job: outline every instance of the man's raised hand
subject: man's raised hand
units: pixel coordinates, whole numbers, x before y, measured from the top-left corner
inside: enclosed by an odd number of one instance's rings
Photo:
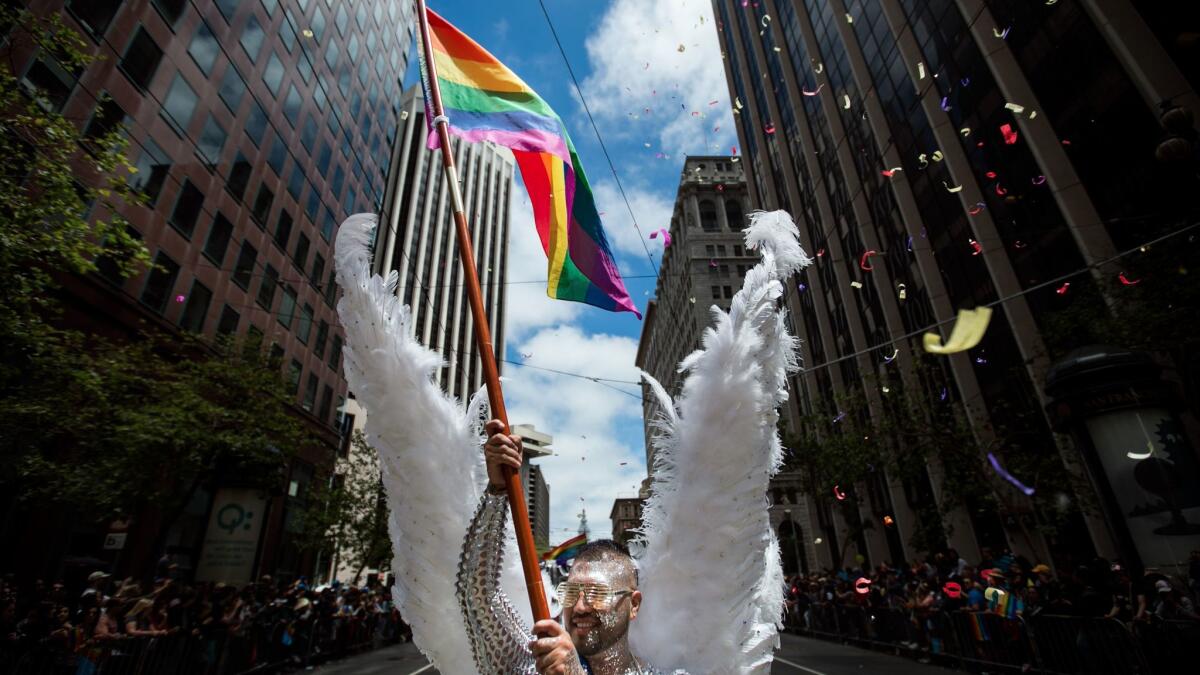
[[[522,440],[519,435],[503,435],[504,425],[500,420],[493,419],[486,424],[485,428],[488,438],[484,445],[484,449],[489,485],[494,491],[502,491],[506,485],[501,467],[508,465],[515,470],[520,470],[522,461]]]

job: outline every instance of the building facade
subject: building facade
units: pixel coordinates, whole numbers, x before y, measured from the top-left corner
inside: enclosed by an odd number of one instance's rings
[[[518,424],[512,427],[512,433],[521,436],[524,453],[520,477],[526,492],[526,503],[535,545],[540,553],[550,548],[550,493],[541,468],[530,460],[551,456],[555,453],[551,447],[553,437],[537,430],[533,425]]]
[[[642,513],[644,505],[644,498],[615,498],[610,513],[610,519],[612,523],[612,531],[611,535],[613,540],[627,545],[638,536],[638,532],[642,525]]]
[[[1018,3],[1001,0],[767,0],[749,5],[733,0],[713,1],[749,188],[750,206],[792,212],[800,228],[802,245],[818,259],[787,291],[806,369],[792,380],[791,421],[826,413],[847,396],[867,402],[852,414],[876,420],[886,415],[888,390],[950,407],[965,420],[977,444],[1005,456],[1057,456],[1068,472],[1076,472],[1078,449],[1051,432],[1044,384],[1056,348],[1049,346],[1052,316],[1088,292],[1112,305],[1108,290],[1122,269],[1112,256],[1176,228],[1184,214],[1180,174],[1155,158],[1163,102],[1198,111],[1196,61],[1175,60],[1188,44],[1171,33],[1168,6],[1119,0]],[[850,520],[831,503],[828,486],[799,493],[810,515],[801,520],[807,541],[823,540],[815,560],[820,566],[842,566],[842,545],[852,535],[851,552],[869,562],[912,560],[923,552],[911,544],[920,514],[947,501],[939,486],[945,468],[934,459],[919,479],[903,480],[880,471],[855,489],[865,497]],[[1045,535],[1031,499],[1006,497],[1007,509],[945,508],[945,544],[976,560],[980,547],[1005,548],[1050,562],[1065,552],[1116,556],[1112,526],[1093,512],[1070,511],[1057,535]],[[933,361],[922,355],[920,334],[954,322],[956,310],[998,303],[980,347]],[[1021,420],[1021,442],[999,437],[997,430]],[[851,535],[852,519],[887,523]],[[837,434],[840,417],[812,431],[819,436]],[[1063,489],[1062,504],[1080,496]],[[907,363],[926,367],[920,378]],[[986,489],[1006,490],[1001,480]]]
[[[141,321],[210,338],[232,336],[261,340],[283,364],[283,374],[294,388],[297,415],[316,429],[326,447],[303,450],[290,468],[285,495],[271,498],[252,573],[301,574],[312,568],[311,554],[303,555],[290,543],[296,520],[289,515],[303,502],[307,483],[328,466],[339,441],[338,415],[347,390],[341,370],[342,332],[337,322],[332,243],[337,224],[350,214],[381,209],[399,117],[398,102],[413,36],[412,4],[398,0],[366,4],[337,0],[217,0],[210,2],[167,0],[34,0],[27,5],[35,13],[59,12],[99,59],[80,73],[66,72],[51,55],[32,52],[13,69],[29,89],[39,89],[50,107],[100,133],[123,125],[136,171],[130,182],[148,198],[145,206],[130,205],[123,213],[148,248],[156,267],[128,280],[105,268],[75,292],[77,309],[99,330],[116,321],[132,326]],[[183,518],[197,521],[167,547],[183,570],[195,569],[210,496],[195,501]]]
[[[672,244],[664,250],[654,298],[648,303],[636,358],[636,365],[652,375],[674,396],[683,382],[676,368],[684,357],[699,347],[702,331],[712,323],[711,306],[728,310],[731,299],[740,288],[745,274],[758,260],[757,255],[745,250],[743,233],[748,196],[743,172],[738,159],[725,156],[688,156],[684,162],[669,230]],[[660,414],[656,399],[643,383],[643,415],[645,422],[647,466],[653,473],[653,422]]]
[[[414,333],[422,343],[441,354],[448,365],[439,376],[443,389],[464,401],[483,386],[481,360],[477,355],[472,318],[462,277],[449,192],[444,183],[441,152],[428,151],[424,101],[419,86],[413,86],[400,99],[399,141],[392,150],[391,160],[396,169],[387,183],[385,200],[387,205],[377,233],[374,261],[378,274],[394,270],[399,274],[398,295],[412,308]],[[466,143],[455,137],[451,140],[472,239],[472,246],[497,360],[504,358],[505,293],[502,284],[507,264],[509,215],[514,165],[511,152],[488,143]]]

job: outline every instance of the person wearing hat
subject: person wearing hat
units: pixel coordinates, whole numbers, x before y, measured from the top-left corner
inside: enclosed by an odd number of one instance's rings
[[[111,575],[98,570],[92,572],[87,579],[87,586],[83,592],[80,599],[80,604],[81,608],[87,608],[94,607],[99,609],[109,597],[105,593]]]

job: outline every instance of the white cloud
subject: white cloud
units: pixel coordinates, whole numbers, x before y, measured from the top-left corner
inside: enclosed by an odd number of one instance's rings
[[[647,150],[652,154],[656,149],[678,158],[682,153],[715,154],[736,143],[721,52],[709,0],[678,0],[671,2],[648,2],[644,0],[615,0],[586,44],[592,71],[582,86],[594,115],[611,128],[615,126],[622,133],[656,138],[661,147]]]
[[[640,392],[636,385],[605,383],[633,394],[625,394],[591,380],[565,376],[532,368],[515,366],[506,368],[505,395],[512,423],[531,424],[554,437],[556,455],[539,460],[551,492],[551,539],[553,544],[574,535],[581,507],[586,509],[594,538],[610,536],[612,528],[608,516],[616,496],[635,496],[645,472]],[[594,377],[635,382],[638,377],[634,362],[638,342],[632,337],[601,334],[588,334],[569,324],[542,328],[518,345],[518,349],[529,356],[527,364]]]
[[[601,180],[595,184],[593,190],[598,209],[602,216],[605,231],[615,255],[623,254],[645,263],[647,246],[654,257],[656,265],[661,261],[661,239],[648,240],[650,233],[660,228],[669,228],[674,203],[667,200],[668,195],[651,192],[642,188],[626,186],[626,194],[641,233],[633,225],[629,212],[614,182],[609,180]]]

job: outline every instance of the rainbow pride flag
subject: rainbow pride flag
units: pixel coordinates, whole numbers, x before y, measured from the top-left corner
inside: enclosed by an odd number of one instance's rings
[[[451,133],[469,142],[488,141],[512,149],[531,201],[537,231],[548,260],[548,297],[582,302],[611,311],[628,311],[641,316],[625,288],[603,230],[591,190],[571,140],[561,119],[537,93],[490,53],[432,10],[428,10],[431,48],[439,91]],[[441,142],[433,126],[429,77],[423,49],[418,49],[429,126],[428,147],[438,148]]]
[[[562,565],[567,561],[574,558],[582,547],[587,543],[587,538],[586,534],[580,534],[566,541],[543,554],[543,560],[553,560]]]

